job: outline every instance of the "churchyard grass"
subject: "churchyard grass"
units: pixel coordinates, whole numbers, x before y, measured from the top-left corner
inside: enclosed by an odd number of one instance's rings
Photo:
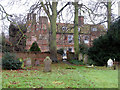
[[[33,67],[29,67],[28,70],[3,70],[2,73],[2,88],[118,88],[118,70],[111,70],[105,67],[101,67],[87,68],[84,66],[75,66],[69,65],[62,63],[58,63],[56,64],[52,64],[52,72],[43,72],[43,65]]]

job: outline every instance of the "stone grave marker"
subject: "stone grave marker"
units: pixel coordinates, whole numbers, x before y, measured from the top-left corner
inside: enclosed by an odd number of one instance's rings
[[[88,59],[88,55],[86,54],[84,54],[84,64],[87,64]]]
[[[44,61],[44,70],[42,71],[46,72],[50,72],[51,70],[51,65],[52,61],[49,57],[48,55],[44,60],[43,63]]]
[[[31,66],[31,58],[27,58],[26,61],[26,66]]]
[[[36,60],[35,62],[35,66],[36,66],[40,65],[39,60]]]
[[[107,66],[110,67],[114,66],[113,65],[113,60],[110,58],[107,62]]]
[[[80,52],[79,56],[79,60],[82,60],[83,58],[83,56]]]

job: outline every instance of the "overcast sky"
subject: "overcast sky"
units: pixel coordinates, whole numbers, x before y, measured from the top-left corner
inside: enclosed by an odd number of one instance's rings
[[[26,15],[29,11],[30,6],[32,5],[37,1],[39,0],[29,0],[31,2],[27,3],[29,2],[26,3],[26,1],[29,1],[27,0],[0,0],[0,5],[1,3],[7,13],[10,14],[17,14],[17,15],[21,14]],[[5,19],[3,23],[3,21],[1,22],[0,20],[0,33],[2,30],[6,30],[7,33],[8,29],[7,29],[9,25],[9,22],[6,20]],[[113,13],[117,15],[118,15],[118,5],[116,4],[111,8],[113,9]],[[82,3],[87,4],[89,0],[81,0]],[[3,24],[7,25],[7,27],[2,27]],[[68,17],[65,15],[64,15],[66,19],[69,19],[69,17]],[[68,1],[75,1],[73,0],[65,0],[67,2]],[[67,12],[65,10],[64,9],[63,13]],[[70,20],[72,21],[75,19],[73,18]],[[14,1],[14,3],[9,3],[13,1]],[[96,1],[98,0],[94,0],[92,1]],[[58,9],[60,9],[59,6]],[[61,0],[63,1],[65,1],[63,0]],[[119,1],[120,1],[120,0],[117,0]],[[0,14],[1,16],[1,12]]]

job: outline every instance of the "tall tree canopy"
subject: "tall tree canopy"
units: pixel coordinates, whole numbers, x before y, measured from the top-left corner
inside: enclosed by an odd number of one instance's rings
[[[106,35],[105,33],[105,35],[98,38],[99,39],[94,40],[93,45],[89,50],[88,52],[89,58],[93,60],[94,61],[96,65],[106,65],[107,63],[107,61],[109,58],[114,59],[117,61],[120,61],[120,53],[119,55],[120,51],[120,16],[115,22],[114,21],[110,27],[110,31],[109,29]]]

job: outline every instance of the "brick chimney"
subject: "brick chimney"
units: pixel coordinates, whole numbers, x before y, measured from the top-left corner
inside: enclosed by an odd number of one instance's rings
[[[43,28],[43,24],[47,29],[48,27],[48,18],[45,16],[40,16],[39,19],[39,24],[41,28]]]
[[[36,22],[36,14],[34,13],[32,14],[33,20],[34,25]]]
[[[39,19],[39,23],[42,24],[48,24],[48,20],[46,16],[40,16]]]
[[[82,26],[84,23],[84,16],[78,16],[78,26]]]
[[[27,26],[28,28],[29,24],[33,25],[31,26],[31,30],[36,30],[36,14],[34,13],[28,13],[27,16]]]
[[[34,13],[28,13],[27,16],[27,21],[31,21],[36,22],[36,14]]]

